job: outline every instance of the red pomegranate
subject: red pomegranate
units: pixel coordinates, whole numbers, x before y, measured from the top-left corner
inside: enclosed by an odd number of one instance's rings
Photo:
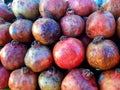
[[[12,5],[12,10],[16,17],[20,16],[18,15],[21,14],[22,15],[27,19],[35,20],[39,15],[39,2],[36,0],[13,0]]]
[[[105,39],[101,36],[96,37],[89,45],[88,44],[86,55],[88,63],[93,67],[97,69],[105,70],[110,69],[114,67],[119,64],[120,60],[119,59],[119,52],[118,48],[115,43],[111,40]]]
[[[53,49],[53,56],[56,64],[61,68],[66,69],[70,69],[74,68],[78,66],[83,62],[85,55],[85,49],[83,43],[79,40],[75,38],[69,37],[71,38],[63,37],[62,37],[60,41],[56,43],[56,44]]]
[[[10,25],[9,31],[10,35],[12,38],[12,39],[17,40],[21,42],[31,42],[33,40],[32,31],[32,26],[33,22],[31,20],[23,19],[18,19],[20,20],[16,20],[15,22]]]
[[[118,69],[105,71],[104,72],[100,74],[98,82],[99,80],[98,84],[99,83],[100,90],[119,90],[120,88],[120,68],[116,68]]]
[[[72,9],[68,9],[66,15],[67,16],[62,17],[61,21],[60,25],[61,23],[61,27],[64,35],[68,36],[72,36],[73,37],[81,35],[81,34],[84,30],[85,24],[84,20],[82,19],[83,18],[78,15],[75,15],[73,10]]]
[[[14,70],[15,71],[12,71],[10,75],[8,84],[10,89],[13,90],[36,90],[37,84],[37,77],[36,73],[32,72],[31,70],[26,67],[22,67],[22,68]]]
[[[12,40],[12,39],[9,33],[9,28],[11,24],[12,23],[5,22],[1,22],[4,24],[0,24],[0,46],[3,46]]]
[[[113,14],[107,11],[105,11],[101,8],[100,10],[96,11],[89,16],[86,23],[86,34],[91,38],[95,38],[97,36],[104,36],[106,38],[112,37],[114,35],[115,31],[116,24],[115,21],[114,16],[112,15]]]
[[[41,44],[37,41],[34,41],[31,46],[28,50],[26,54],[24,59],[25,63],[25,65],[31,69],[32,71],[36,72],[40,72],[48,68],[52,65],[53,59],[52,54],[49,48],[48,47]]]
[[[40,18],[36,20],[33,24],[32,31],[32,35],[33,33],[34,38],[43,44],[48,45],[56,42],[60,36],[61,34],[61,30],[59,25],[55,20],[48,18]]]
[[[67,4],[64,0],[42,0],[40,1],[39,10],[42,17],[52,18],[57,20],[61,18],[65,13],[66,12]]]
[[[69,8],[73,9],[75,12],[77,14],[81,16],[86,16],[93,12],[93,11],[97,10],[98,7],[97,6],[96,2],[93,0],[68,0],[68,2]]]
[[[1,49],[0,58],[1,56],[1,62],[5,68],[9,70],[13,70],[21,67],[24,65],[24,57],[27,51],[27,49],[25,45],[17,41],[12,41],[8,43]]]
[[[7,21],[11,21],[14,17],[14,15],[11,9],[4,3],[0,3],[0,18],[2,18],[6,20]]]
[[[88,69],[78,68],[80,69],[74,69],[69,72],[65,77],[62,82],[61,89],[62,90],[98,90],[98,89],[94,76],[93,72],[92,72]]]
[[[8,82],[10,74],[10,72],[3,67],[4,66],[0,65],[0,89],[2,89],[8,87]]]

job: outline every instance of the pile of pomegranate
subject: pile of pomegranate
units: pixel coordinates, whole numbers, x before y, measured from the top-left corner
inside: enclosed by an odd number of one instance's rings
[[[13,0],[11,3],[7,4],[1,1],[0,2],[0,90],[62,90],[120,90],[120,0]]]

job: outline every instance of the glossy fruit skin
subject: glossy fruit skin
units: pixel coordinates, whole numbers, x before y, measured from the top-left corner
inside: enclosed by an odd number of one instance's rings
[[[34,20],[39,16],[39,4],[37,0],[13,0],[12,4],[12,8],[13,12],[17,18],[19,15],[20,14],[24,16],[24,18]]]
[[[25,65],[31,69],[32,71],[36,72],[40,72],[47,69],[48,68],[52,65],[53,60],[52,53],[48,47],[41,44],[37,41],[34,41],[30,48],[28,50],[26,54],[24,59],[25,63]]]
[[[120,0],[106,0],[102,5],[103,8],[105,8],[103,9],[112,13],[116,19],[120,16],[120,9],[119,4],[120,6]]]
[[[0,18],[2,18],[7,21],[11,21],[14,17],[14,15],[11,9],[4,3],[0,3]]]
[[[35,39],[42,43],[42,44],[47,45],[51,44],[57,41],[61,34],[61,30],[59,25],[55,20],[48,18],[41,18],[37,19],[33,24],[32,31],[32,33]]]
[[[35,73],[26,67],[21,67],[23,68],[17,69],[11,72],[8,84],[10,89],[13,90],[36,90],[37,84],[37,77],[36,73]]]
[[[116,64],[117,66],[120,60],[119,59],[119,52],[118,48],[114,42],[110,40],[106,39],[105,41],[102,37],[96,37],[88,46],[87,48],[86,55],[88,63],[93,67],[97,69],[105,70],[110,69],[116,66]]]
[[[95,38],[97,36],[104,36],[106,38],[112,37],[114,35],[115,31],[116,24],[115,21],[114,17],[110,12],[102,10],[97,10],[99,11],[96,11],[89,16],[86,22],[86,34],[91,38]]]
[[[95,78],[93,74],[93,72],[92,72],[88,69],[78,68],[80,69],[76,68],[78,69],[74,69],[69,72],[64,78],[62,82],[61,89],[62,90],[98,90],[97,84],[96,83]]]
[[[81,16],[87,16],[97,9],[98,8],[96,2],[93,0],[68,0],[68,7],[74,10],[76,14],[77,14]]]
[[[1,62],[5,68],[9,70],[13,70],[21,67],[24,66],[24,57],[27,51],[27,49],[25,45],[21,43],[20,43],[17,41],[12,41],[8,43],[7,43],[1,50],[0,56],[1,54],[0,58],[1,56]]]
[[[98,82],[99,80],[98,84],[99,83],[100,90],[119,90],[120,88],[120,80],[119,82],[120,78],[120,69],[118,68],[114,70],[111,70],[105,71],[100,74],[99,78]]]
[[[61,90],[61,84],[63,79],[63,75],[61,71],[60,71],[54,67],[53,66],[49,68],[49,69],[42,72],[40,74],[38,78],[38,83],[41,90]]]
[[[20,20],[16,20],[15,22],[11,24],[9,30],[10,36],[11,36],[13,40],[17,40],[21,42],[31,42],[33,40],[32,31],[32,26],[33,22],[31,20],[23,19],[18,19]]]
[[[9,28],[11,24],[12,23],[7,23],[7,22],[3,24],[0,24],[0,46],[3,46],[11,41],[12,39],[9,33]]]
[[[62,37],[60,41],[56,43],[53,49],[53,55],[56,65],[58,65],[60,68],[65,69],[70,69],[74,68],[78,66],[83,62],[85,55],[85,49],[83,43],[79,40],[75,38],[69,37],[70,38],[64,37]]]
[[[81,34],[84,30],[85,26],[85,23],[83,19],[81,19],[83,18],[78,15],[75,15],[73,10],[73,13],[71,9],[69,12],[68,10],[66,16],[62,17],[61,20],[61,24],[60,22],[62,30],[62,31],[65,36],[69,36],[74,37],[81,35]]]
[[[119,39],[120,37],[120,16],[117,20],[117,35]]]
[[[0,89],[2,89],[8,87],[8,82],[10,74],[10,72],[3,67],[4,66],[0,65]]]
[[[61,18],[65,13],[67,8],[67,5],[65,1],[63,0],[41,0],[40,3],[39,7],[39,11],[42,17],[47,18],[51,18],[57,20]]]

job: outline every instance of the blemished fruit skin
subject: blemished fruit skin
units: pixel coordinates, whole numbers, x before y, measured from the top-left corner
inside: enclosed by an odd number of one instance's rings
[[[93,67],[97,69],[105,70],[110,69],[118,65],[120,60],[118,59],[120,59],[119,56],[119,51],[117,45],[111,40],[105,39],[104,40],[102,36],[99,36],[97,37],[88,45],[86,53],[86,57],[89,64]]]
[[[62,90],[98,90],[98,85],[97,87],[96,81],[94,77],[93,72],[92,72],[88,69],[78,68],[80,69],[74,69],[69,72],[64,78],[62,82],[61,89]]]
[[[113,14],[107,11],[102,10],[102,7],[101,10],[98,10],[94,12],[89,16],[88,17],[88,18],[86,22],[86,34],[89,36],[87,37],[94,38],[98,36],[104,36],[105,38],[109,38],[113,36],[115,33],[116,24],[114,16],[112,15]]]
[[[100,74],[98,82],[99,84],[100,90],[120,90],[120,68],[116,68],[115,70],[109,70],[105,71]]]
[[[61,37],[61,40],[55,44],[55,45],[53,49],[53,55],[56,65],[58,65],[60,68],[65,69],[71,69],[76,67],[80,65],[83,61],[85,57],[85,47],[84,47],[82,42],[78,39],[70,37],[66,38],[68,37]]]

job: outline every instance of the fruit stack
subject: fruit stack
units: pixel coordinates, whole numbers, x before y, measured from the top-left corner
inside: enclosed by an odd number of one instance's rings
[[[120,28],[120,0],[13,0],[11,3],[7,4],[0,2],[0,90],[120,90]]]

